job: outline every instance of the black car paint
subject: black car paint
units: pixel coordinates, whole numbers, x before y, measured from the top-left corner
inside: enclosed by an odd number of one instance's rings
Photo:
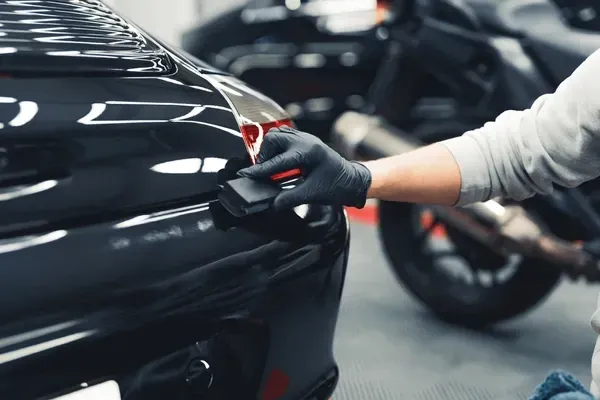
[[[217,172],[229,158],[247,157],[232,108],[210,80],[211,67],[186,60],[183,55],[157,42],[95,0],[71,1],[6,2],[0,5],[0,31],[10,30],[10,37],[0,37],[0,45],[17,49],[0,55],[0,237],[0,397],[14,399],[49,398],[106,380],[118,381],[123,399],[282,399],[327,398],[337,381],[337,368],[331,351],[348,253],[348,224],[340,208],[308,206],[306,214],[270,211],[242,219],[232,218],[217,201]],[[112,53],[111,34],[127,35],[128,54]],[[165,171],[165,167],[183,160],[192,164],[191,171]],[[97,63],[97,56],[107,57],[107,64]]]

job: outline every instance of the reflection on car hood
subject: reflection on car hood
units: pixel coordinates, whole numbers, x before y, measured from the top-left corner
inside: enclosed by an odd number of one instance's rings
[[[120,75],[160,74],[170,72],[173,67],[172,61],[163,48],[130,23],[124,20],[103,4],[96,0],[30,0],[0,2],[0,72],[9,74],[70,73],[106,73]]]

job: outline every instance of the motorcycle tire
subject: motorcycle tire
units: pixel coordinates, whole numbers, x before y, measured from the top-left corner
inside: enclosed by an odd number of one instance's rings
[[[381,202],[379,206],[379,231],[386,255],[399,282],[418,300],[439,318],[447,322],[473,328],[480,328],[498,323],[520,315],[540,304],[555,287],[561,278],[561,270],[536,259],[521,258],[515,266],[512,275],[500,284],[490,287],[473,285],[469,287],[463,283],[443,276],[435,270],[434,260],[424,256],[418,223],[414,220],[424,211],[424,206],[403,203]],[[470,238],[463,237],[459,244],[451,243],[455,247],[462,246],[464,250],[478,249],[487,257],[500,257],[487,248]],[[479,267],[470,264],[471,269]],[[452,235],[445,239],[451,241]]]

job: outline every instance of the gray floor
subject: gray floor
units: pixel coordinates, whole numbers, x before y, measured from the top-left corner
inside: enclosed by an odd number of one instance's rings
[[[518,320],[505,324],[488,333],[475,332],[449,326],[435,320],[413,301],[395,281],[379,248],[375,228],[354,223],[351,258],[335,345],[336,356],[341,368],[341,382],[332,400],[376,400],[399,399],[427,400],[431,399],[500,400],[526,399],[549,370],[559,367],[572,372],[587,385],[590,379],[589,362],[595,338],[589,324],[589,318],[594,309],[597,293],[600,288],[583,284],[563,284],[542,306]]]

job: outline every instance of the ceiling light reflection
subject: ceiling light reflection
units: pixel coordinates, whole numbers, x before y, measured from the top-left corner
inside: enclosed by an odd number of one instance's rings
[[[110,400],[119,400],[122,398],[118,383],[115,381],[108,381],[103,383],[88,387],[88,383],[82,383],[81,385],[84,389],[71,393],[63,395],[52,400],[91,400],[95,399]]]
[[[48,350],[85,338],[90,336],[96,332],[95,330],[91,330],[70,335],[60,338],[41,343],[6,353],[0,354],[0,364],[3,364],[22,358]]]
[[[165,162],[163,163],[157,164],[150,168],[152,171],[164,174],[194,174],[199,172],[201,168],[202,164],[202,160],[199,158],[191,158],[187,159],[183,159]]]
[[[204,107],[200,104],[186,103],[182,103],[162,102],[147,102],[125,101],[118,101],[112,100],[114,101],[106,101],[106,104],[113,105],[137,105],[160,106],[171,106],[194,107]]]
[[[187,114],[184,115],[173,119],[170,121],[177,122],[189,119],[194,117],[202,113],[206,108],[207,107],[201,106],[197,106],[199,107],[195,107]]]
[[[56,56],[76,57],[91,58],[115,59],[119,57],[112,55],[108,55],[88,52],[84,53],[75,50],[73,51],[50,51],[46,52],[47,55]]]
[[[210,209],[208,203],[204,203],[198,205],[183,207],[178,209],[159,212],[151,214],[138,216],[118,223],[113,226],[114,229],[122,229],[145,224],[156,222],[181,216],[206,211]]]
[[[0,241],[0,254],[2,254],[22,250],[31,247],[48,243],[64,238],[67,234],[67,231],[63,230],[48,233],[43,235],[22,237],[14,239],[7,239]]]
[[[42,192],[53,188],[58,185],[58,180],[48,180],[36,184],[30,185],[21,185],[7,188],[0,190],[0,201],[7,201],[26,196]]]
[[[15,53],[19,50],[17,48],[13,47],[0,47],[0,54],[8,54]]]
[[[204,163],[202,168],[202,172],[205,173],[215,173],[225,168],[227,161],[226,159],[220,158],[208,157],[204,159]]]
[[[213,91],[207,88],[195,85],[191,85],[193,86],[189,86],[190,88],[203,91],[212,93]]]
[[[9,122],[9,125],[13,127],[19,127],[24,125],[28,123],[33,120],[33,119],[37,114],[39,109],[37,103],[30,101],[23,101],[18,104],[20,108],[19,112],[15,118]]]
[[[184,86],[186,85],[182,82],[168,77],[160,77],[157,79],[167,82],[172,83],[178,85]]]
[[[101,115],[106,109],[107,105],[103,103],[93,103],[90,110],[87,115],[83,117],[78,120],[78,123],[85,124],[89,124]]]
[[[175,160],[157,164],[150,168],[153,171],[166,174],[194,174],[199,172],[206,173],[216,173],[221,170],[224,169],[228,159],[213,157],[208,157],[203,160],[199,158],[194,158]]]
[[[88,114],[78,120],[78,123],[88,125],[132,124],[155,123],[164,123],[168,122],[181,123],[190,123],[208,126],[214,128],[221,130],[239,137],[242,137],[239,131],[218,125],[200,121],[188,120],[199,115],[206,109],[211,109],[232,112],[232,108],[214,105],[207,105],[184,103],[170,103],[148,102],[112,101],[108,101],[104,103],[93,103]],[[193,107],[192,110],[182,116],[167,120],[97,120],[106,110],[108,105],[126,105],[149,106]]]
[[[70,321],[30,331],[25,333],[4,338],[0,339],[0,348],[2,348],[10,346],[27,341],[50,334],[52,334],[75,326],[80,322],[76,321]]]
[[[65,27],[58,26],[60,27],[52,27],[40,28],[30,29],[29,31],[32,33],[44,33],[42,34],[50,33],[54,33],[57,31],[65,31],[69,30]],[[0,25],[1,27],[1,23]]]
[[[58,22],[61,20],[57,18],[39,18],[37,19],[23,19],[18,21],[19,23],[26,24],[45,24],[53,22]]]
[[[188,85],[180,81],[167,77],[161,77],[157,78],[159,79],[166,82],[172,83],[176,85],[183,86],[190,88],[204,91],[213,93],[211,92],[213,91],[209,89],[204,87],[193,85]]]
[[[100,117],[105,111],[108,105],[104,103],[93,103],[91,108],[87,115],[79,119],[77,122],[86,125],[99,125],[122,124],[129,124],[152,123],[156,123],[167,122],[167,120],[120,120],[96,121],[96,118]]]

